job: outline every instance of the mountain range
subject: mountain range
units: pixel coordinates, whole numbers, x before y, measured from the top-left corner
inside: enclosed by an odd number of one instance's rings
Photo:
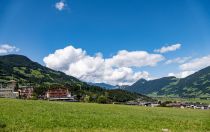
[[[98,86],[105,89],[116,89],[117,87],[109,84],[103,83],[96,83],[88,82],[88,84],[94,86]]]
[[[0,81],[4,82],[5,81],[12,80],[10,79],[18,80],[19,84],[24,84],[22,85],[29,83],[41,84],[45,84],[60,83],[60,84],[67,83],[72,85],[77,84],[83,85],[85,84],[78,79],[74,77],[70,76],[67,75],[62,72],[56,71],[43,66],[37,63],[32,61],[28,58],[24,56],[20,55],[6,55],[4,56],[0,56]]]
[[[18,81],[19,85],[24,85],[30,83],[35,85],[39,85],[44,84],[44,85],[59,84],[67,84],[74,87],[79,87],[85,90],[86,89],[92,90],[92,92],[110,91],[110,89],[122,89],[127,91],[146,95],[151,96],[160,96],[183,97],[210,97],[210,66],[203,69],[185,78],[168,77],[164,77],[159,79],[152,80],[146,81],[148,80],[142,79],[138,80],[137,82],[130,86],[113,86],[108,84],[102,83],[87,83],[83,82],[76,78],[72,76],[67,75],[62,72],[53,70],[43,66],[36,62],[31,61],[30,59],[24,56],[20,55],[7,55],[3,56],[0,56],[0,82],[6,82],[13,79]]]
[[[100,96],[104,96],[106,95],[109,100],[109,101],[114,102],[127,102],[126,101],[139,99],[147,101],[153,101],[153,99],[141,94],[127,91],[119,89],[112,90],[108,90],[100,87],[101,86],[90,85],[72,76],[66,75],[65,73],[58,71],[53,70],[44,66],[43,66],[36,62],[34,62],[27,57],[22,55],[16,55],[10,54],[12,55],[8,55],[0,56],[0,83],[5,83],[11,80],[16,80],[18,83],[18,85],[32,85],[35,87],[34,91],[36,95],[41,95],[49,88],[55,86],[63,87],[69,88],[72,94],[77,96],[78,97],[84,97],[88,96],[92,98],[93,100]]]
[[[112,85],[105,83],[94,83],[90,82],[87,84],[94,86],[98,86],[105,89],[124,89],[128,87],[130,85]]]
[[[140,93],[151,96],[162,96],[181,97],[210,97],[210,66],[209,66],[193,74],[186,77],[186,78],[166,77],[165,77],[158,79],[152,80],[146,81],[148,80],[142,79],[138,80],[137,82],[130,86],[126,88],[126,90],[134,92]]]

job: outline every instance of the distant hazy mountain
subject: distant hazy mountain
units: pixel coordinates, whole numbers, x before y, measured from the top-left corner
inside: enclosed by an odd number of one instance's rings
[[[126,90],[134,92],[142,93],[147,95],[154,96],[169,96],[188,97],[210,97],[210,67],[207,67],[185,78],[180,79],[173,77],[166,77],[154,80],[146,81],[148,80],[141,79],[135,83],[131,86],[127,87]]]
[[[130,86],[128,85],[117,85],[116,84],[115,89],[123,89],[123,90],[127,88],[128,87]]]
[[[116,85],[116,86],[104,83],[92,83],[90,82],[88,83],[89,85],[98,86],[105,89],[120,89],[124,90],[128,87],[130,86],[128,85]]]
[[[98,86],[102,88],[109,89],[116,89],[116,86],[110,85],[111,84],[101,83],[93,83],[90,82],[88,83],[89,85]]]

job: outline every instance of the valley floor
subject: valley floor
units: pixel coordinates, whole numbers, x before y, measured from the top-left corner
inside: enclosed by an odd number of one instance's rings
[[[210,99],[206,99],[194,98],[184,98],[170,97],[151,97],[157,100],[164,101],[162,102],[166,101],[170,101],[185,102],[191,102],[196,103],[196,102],[208,104],[210,105]]]
[[[187,131],[191,132],[206,131],[210,131],[210,110],[177,109],[177,108],[146,107],[134,106],[104,104],[82,103],[57,102],[26,100],[6,99],[0,98],[0,131],[62,131],[128,131],[161,131],[165,129],[172,131]]]

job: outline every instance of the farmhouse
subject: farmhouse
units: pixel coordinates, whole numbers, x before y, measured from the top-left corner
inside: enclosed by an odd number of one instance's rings
[[[20,98],[23,98],[28,99],[32,98],[33,93],[34,89],[32,86],[20,86],[18,90]]]
[[[67,88],[52,88],[54,89],[49,89],[46,93],[45,95],[48,100],[73,100],[74,99],[71,95],[71,94]]]
[[[6,83],[2,83],[4,82],[0,83],[0,97],[7,98],[17,98],[18,96],[18,92],[15,92],[15,88],[17,83],[15,80],[12,80]]]

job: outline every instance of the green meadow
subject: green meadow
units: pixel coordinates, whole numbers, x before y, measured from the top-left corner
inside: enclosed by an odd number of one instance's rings
[[[210,131],[210,110],[200,110],[186,109],[170,108],[154,107],[156,108],[148,107],[133,106],[121,105],[105,104],[83,103],[57,102],[44,101],[34,100],[28,100],[6,99],[0,98],[0,131],[23,131],[27,132],[34,131],[58,132],[67,131],[100,131],[104,132],[109,131],[121,131],[119,132],[128,131],[152,131],[161,132],[163,128],[173,132],[176,131],[187,131],[189,132]]]

